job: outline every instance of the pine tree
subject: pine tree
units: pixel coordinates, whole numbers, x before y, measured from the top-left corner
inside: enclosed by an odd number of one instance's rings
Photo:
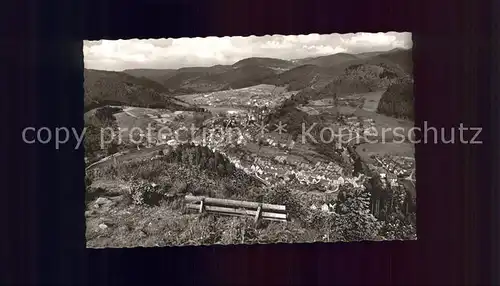
[[[217,165],[217,173],[222,176],[223,175],[227,174],[226,173],[226,170],[224,165],[223,163],[219,163],[219,165]]]
[[[195,158],[194,160],[196,165],[199,165],[201,160],[202,154],[201,148],[196,148],[195,153]]]
[[[226,171],[228,174],[232,174],[234,171],[234,165],[228,160],[226,163],[226,168],[225,166]]]
[[[216,160],[212,157],[213,158],[209,158],[208,163],[208,164],[207,168],[212,171],[215,171],[216,166],[215,161]]]
[[[202,152],[201,155],[200,159],[199,164],[200,169],[204,169],[207,168],[208,162],[207,156],[204,154],[207,154]]]

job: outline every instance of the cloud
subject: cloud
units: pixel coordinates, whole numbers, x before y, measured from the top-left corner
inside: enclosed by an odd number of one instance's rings
[[[239,37],[219,37],[164,39],[149,39],[84,41],[84,60],[86,68],[106,70],[119,70],[139,68],[174,69],[190,66],[211,66],[219,64],[232,64],[242,59],[250,57],[269,57],[285,59],[294,59],[340,53],[357,53],[375,51],[385,51],[397,48],[410,48],[412,44],[410,33],[403,33],[389,32],[383,33],[331,34],[327,35],[312,34],[308,35],[294,35],[286,36],[278,35]]]
[[[340,38],[343,44],[343,45],[350,48],[350,52],[355,53],[363,52],[368,50],[379,51],[388,50],[396,48],[411,48],[411,35],[406,33],[402,35],[395,33],[359,33]]]

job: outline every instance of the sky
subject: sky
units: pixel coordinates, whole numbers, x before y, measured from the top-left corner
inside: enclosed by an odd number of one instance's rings
[[[386,51],[396,48],[412,48],[411,33],[386,32],[382,33],[330,34],[326,35],[313,34],[305,35],[277,35],[238,37],[224,37],[147,39],[84,41],[84,63],[86,68],[102,70],[121,71],[127,69],[173,69],[196,66],[230,65],[242,59],[253,57],[268,57],[288,60],[341,53],[356,53],[376,51]]]

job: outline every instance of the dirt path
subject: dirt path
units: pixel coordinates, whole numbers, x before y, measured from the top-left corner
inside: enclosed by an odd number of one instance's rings
[[[88,166],[86,169],[87,170],[98,167],[103,167],[115,164],[115,161],[112,157],[116,158],[116,163],[118,164],[133,160],[139,159],[143,159],[154,156],[158,151],[165,149],[169,145],[161,145],[148,148],[143,148],[139,150],[133,149],[126,153],[122,153],[118,155],[114,154]]]
[[[123,111],[126,114],[134,118],[139,118],[139,117],[129,112],[129,111],[134,110],[134,107],[126,107],[128,108],[124,108]]]

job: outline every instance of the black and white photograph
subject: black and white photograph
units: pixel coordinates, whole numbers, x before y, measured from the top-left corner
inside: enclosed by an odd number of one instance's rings
[[[376,33],[325,34],[187,38],[135,39],[84,41],[84,81],[85,215],[87,248],[116,248],[250,244],[417,240],[416,197],[412,33],[387,31]]]

